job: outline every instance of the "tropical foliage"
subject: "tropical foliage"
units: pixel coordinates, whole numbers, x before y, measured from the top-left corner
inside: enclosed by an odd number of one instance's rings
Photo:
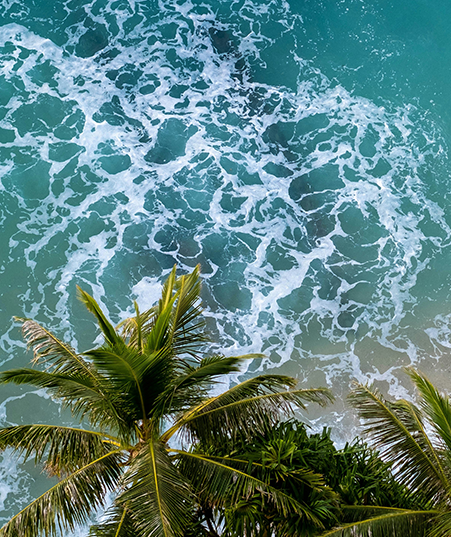
[[[291,514],[285,516],[268,506],[264,507],[262,492],[257,490],[251,496],[243,497],[226,507],[215,511],[206,502],[202,507],[203,518],[209,520],[210,536],[220,535],[215,529],[215,521],[220,521],[221,535],[225,537],[304,536],[320,535],[324,529],[329,529],[341,522],[366,512],[374,506],[387,506],[408,509],[415,505],[415,499],[408,494],[405,487],[396,481],[391,471],[391,465],[382,461],[376,452],[359,439],[347,444],[341,449],[336,448],[331,438],[329,429],[324,429],[321,433],[309,434],[304,423],[292,419],[275,425],[268,423],[264,430],[255,434],[251,439],[248,435],[234,438],[230,445],[209,446],[209,453],[218,456],[226,456],[254,462],[249,472],[295,499],[306,510],[303,517]],[[230,495],[234,492],[231,484]]]
[[[9,370],[0,373],[0,383],[26,384],[45,389],[71,411],[81,424],[77,427],[37,424],[12,426],[0,429],[0,449],[10,448],[44,466],[49,474],[58,477],[58,482],[11,519],[0,531],[0,537],[28,537],[56,535],[88,522],[95,510],[104,507],[108,494],[114,498],[101,522],[91,526],[91,537],[165,537],[208,534],[210,524],[222,522],[203,512],[230,508],[258,496],[260,508],[276,517],[292,517],[316,525],[315,513],[302,497],[296,497],[276,486],[260,461],[225,450],[219,454],[213,452],[218,445],[232,446],[238,438],[252,440],[279,423],[282,415],[286,415],[310,402],[325,404],[332,398],[327,389],[295,389],[296,381],[290,377],[278,375],[260,375],[235,385],[226,391],[209,395],[213,384],[218,383],[225,375],[239,371],[244,361],[257,356],[230,357],[203,355],[206,339],[200,303],[200,284],[198,267],[189,275],[176,277],[175,267],[165,282],[159,303],[142,313],[135,302],[135,315],[114,328],[92,296],[80,290],[79,297],[96,319],[104,338],[101,347],[79,353],[34,320],[21,319],[25,339],[34,352],[34,367]],[[298,472],[296,478],[308,488],[317,489],[321,501],[333,501],[333,495],[315,474]]]
[[[207,498],[203,499],[202,510],[210,529],[210,535],[221,535],[225,537],[251,537],[278,535],[315,535],[330,525],[329,521],[334,520],[338,497],[326,483],[322,475],[317,470],[335,451],[327,431],[321,435],[308,436],[304,424],[295,420],[275,424],[267,420],[260,431],[254,431],[252,435],[240,434],[226,443],[205,446],[209,453],[220,458],[227,457],[248,462],[248,472],[258,479],[266,483],[296,501],[302,510],[302,516],[295,512],[283,513],[274,506],[265,502],[265,491],[257,489],[251,494],[237,496],[232,483],[226,492],[227,503],[218,510],[209,503]],[[203,450],[204,446],[199,444],[198,448]]]
[[[448,396],[440,393],[424,375],[410,368],[406,370],[415,385],[419,396],[418,405],[406,400],[389,401],[375,388],[368,385],[356,384],[350,395],[350,402],[357,410],[360,417],[366,423],[364,432],[380,452],[382,459],[392,465],[394,477],[405,492],[400,495],[401,504],[381,503],[379,508],[357,507],[349,510],[349,515],[354,521],[332,531],[325,533],[328,537],[401,535],[406,536],[449,537],[451,533],[451,403]]]

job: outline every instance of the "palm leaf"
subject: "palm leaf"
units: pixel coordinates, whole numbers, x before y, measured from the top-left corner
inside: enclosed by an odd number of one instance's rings
[[[410,537],[422,537],[427,535],[427,523],[437,512],[432,511],[412,510],[400,510],[383,507],[351,506],[349,509],[355,512],[360,511],[359,516],[363,516],[363,520],[343,525],[340,527],[329,530],[321,534],[320,537],[391,537],[395,536]]]
[[[164,411],[172,413],[178,413],[187,409],[204,401],[209,389],[216,380],[217,377],[222,377],[233,372],[241,371],[240,364],[246,360],[263,357],[259,354],[250,354],[236,357],[226,357],[219,355],[212,356],[204,358],[197,367],[187,364],[183,368],[183,372],[176,377],[161,396],[161,401]]]
[[[268,418],[274,423],[278,422],[282,416],[293,414],[296,408],[305,409],[304,401],[308,401],[323,404],[328,400],[328,392],[318,388],[317,390],[297,390],[266,394],[235,401],[226,405],[204,410],[184,424],[185,428],[190,431],[191,435],[205,442],[222,442],[227,438],[233,437],[236,431],[252,431],[252,435],[265,430]]]
[[[143,419],[146,420],[147,416],[147,412],[144,400],[142,388],[142,372],[146,358],[135,350],[129,347],[124,347],[119,350],[107,348],[94,349],[85,353],[90,357],[98,370],[109,379],[116,390],[124,394],[129,406],[135,420]]]
[[[162,406],[158,403],[173,381],[173,369],[172,352],[170,348],[164,347],[158,351],[150,354],[140,353],[131,347],[125,347],[118,352],[108,348],[95,349],[87,352],[98,370],[104,375],[109,378],[115,392],[123,395],[128,411],[134,420],[146,419],[156,415],[161,416]]]
[[[449,537],[451,534],[451,513],[448,508],[445,512],[438,513],[432,518],[430,526],[431,527],[427,537]]]
[[[200,343],[201,344],[208,340],[203,331],[205,324],[205,320],[201,317],[202,311],[200,300],[201,285],[200,276],[200,268],[198,264],[190,274],[182,276],[176,280],[175,287],[177,290],[177,300],[171,320],[172,343],[175,353],[187,353],[196,358]]]
[[[419,409],[407,401],[402,400],[392,403],[386,401],[378,391],[357,383],[349,398],[350,402],[357,410],[359,415],[366,423],[364,432],[371,437],[376,448],[380,450],[382,457],[387,461],[396,463],[394,470],[397,480],[413,491],[432,502],[440,501],[449,491],[449,483],[443,467],[443,460],[441,454],[434,449],[424,429]]]
[[[114,506],[107,511],[104,516],[105,520],[90,527],[89,537],[140,537],[143,535],[139,531],[130,514],[130,510],[120,504],[115,503]]]
[[[150,327],[154,322],[157,311],[156,306],[144,312],[140,312],[138,305],[134,300],[135,316],[126,319],[117,325],[116,329],[122,331],[122,336],[124,339],[128,339],[128,345],[140,352],[143,352],[144,348],[144,343],[146,332],[150,331]]]
[[[100,328],[107,342],[111,345],[117,345],[124,344],[123,340],[117,333],[115,329],[103,313],[100,307],[93,297],[79,287],[77,286],[78,297],[80,300],[86,307],[97,319]]]
[[[150,440],[143,445],[124,476],[123,485],[126,490],[117,500],[122,504],[127,505],[134,523],[141,535],[156,537],[170,537],[183,535],[185,529],[191,521],[193,498],[190,488],[173,463],[161,442]]]
[[[122,456],[122,452],[118,450],[108,453],[96,459],[63,479],[17,514],[0,529],[0,537],[37,537],[42,534],[49,536],[57,536],[62,531],[69,529],[73,531],[76,525],[84,524],[95,510],[104,505],[105,494],[115,488],[121,473],[120,463]]]
[[[174,289],[176,278],[176,266],[174,266],[169,276],[164,283],[162,291],[161,299],[159,300],[153,324],[149,328],[145,336],[146,341],[145,348],[148,354],[159,351],[163,346],[171,347],[170,336],[170,321],[174,304],[177,298],[177,293],[174,294]]]
[[[30,425],[13,426],[0,429],[0,451],[8,447],[13,448],[19,455],[23,455],[24,461],[33,456],[36,464],[45,459],[46,467],[50,474],[70,473],[98,458],[108,453],[115,448],[122,448],[119,440],[113,437],[96,432],[68,427],[49,425],[34,424]]]
[[[15,317],[16,320],[22,323],[22,333],[28,347],[33,349],[35,363],[43,364],[53,369],[54,372],[65,373],[75,373],[91,377],[93,380],[97,380],[97,375],[90,363],[85,361],[82,356],[78,355],[73,348],[60,340],[56,336],[33,320]]]
[[[116,329],[121,331],[123,338],[129,341],[128,345],[143,353],[143,348],[146,335],[151,329],[155,321],[158,310],[155,306],[143,312],[140,312],[136,303],[134,301],[135,309],[135,316],[126,319],[117,325]]]
[[[112,384],[108,386],[106,378],[101,379],[102,389],[99,382],[93,382],[90,377],[78,375],[67,375],[45,372],[27,368],[18,368],[0,373],[0,384],[12,383],[19,384],[28,384],[46,389],[54,397],[62,400],[65,407],[69,407],[72,413],[81,419],[87,417],[93,426],[108,427],[116,431],[125,439],[130,439],[130,430],[133,426],[133,418],[127,410],[123,394],[113,388]]]
[[[337,494],[325,484],[324,476],[306,468],[298,468],[293,471],[284,470],[284,478],[291,477],[296,481],[312,489],[325,492],[329,498],[338,498]],[[246,468],[248,473],[252,473],[252,470],[257,470],[263,474],[262,480],[266,482],[275,474],[274,469],[269,469],[262,463],[257,462],[247,455],[242,458],[235,456],[214,456],[210,454],[202,454],[208,457],[209,460],[214,461],[226,462],[228,466],[236,464],[243,468]],[[197,451],[194,452],[198,455]]]
[[[235,386],[215,397],[209,398],[189,410],[176,421],[178,422],[163,435],[162,440],[167,442],[171,436],[181,428],[190,422],[198,418],[200,414],[235,402],[243,399],[247,399],[267,393],[269,391],[276,393],[282,389],[292,388],[296,385],[296,381],[292,378],[278,375],[264,375],[249,379]]]
[[[228,357],[220,355],[209,356],[201,360],[197,367],[190,367],[185,375],[176,380],[176,389],[189,385],[196,384],[200,381],[206,381],[210,385],[216,377],[221,377],[231,373],[240,371],[242,363],[248,360],[258,359],[265,356],[259,353],[253,353],[245,355]]]
[[[170,339],[170,324],[174,303],[177,297],[176,295],[167,302],[160,300],[161,303],[164,303],[164,307],[160,306],[157,316],[151,330],[146,336],[145,352],[151,354],[160,350],[166,346],[172,349],[172,342]]]
[[[443,442],[438,447],[439,450],[446,446],[448,450],[451,450],[451,404],[448,396],[442,395],[439,392],[425,376],[409,367],[406,371],[416,386],[421,395],[420,404],[421,409],[427,417],[430,425],[435,431],[439,437]]]
[[[174,265],[169,275],[163,284],[162,293],[161,298],[158,303],[159,313],[165,309],[169,303],[169,302],[173,300],[173,295],[176,282],[176,265]]]
[[[236,431],[264,432],[268,417],[275,423],[279,419],[281,414],[291,414],[295,408],[305,408],[305,402],[312,402],[324,405],[333,400],[330,390],[324,388],[280,391],[281,387],[293,386],[297,383],[295,379],[278,375],[264,375],[247,380],[223,393],[200,404],[187,412],[162,436],[166,442],[174,433],[184,428],[189,435],[207,442],[223,441]]]

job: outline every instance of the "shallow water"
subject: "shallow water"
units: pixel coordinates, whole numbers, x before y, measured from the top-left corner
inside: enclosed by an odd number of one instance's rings
[[[126,316],[135,297],[144,308],[157,299],[160,283],[175,263],[186,272],[200,262],[204,279],[204,297],[211,335],[225,353],[265,352],[267,359],[250,365],[250,371],[271,369],[296,375],[304,386],[330,385],[341,399],[353,380],[376,379],[393,395],[410,393],[401,368],[414,363],[445,389],[450,345],[450,258],[449,147],[451,123],[448,100],[451,88],[450,6],[443,1],[392,2],[296,0],[180,1],[83,1],[5,0],[0,7],[0,261],[1,319],[0,358],[4,368],[25,365],[29,359],[12,315],[37,318],[83,351],[96,337],[94,325],[75,298],[76,284],[92,293],[108,310],[114,323]],[[0,424],[68,420],[44,394],[7,386],[0,391]],[[4,520],[45,487],[43,480],[5,455],[0,466],[0,515]],[[343,406],[342,401],[322,419],[323,411],[309,415],[315,423],[338,423],[336,436],[346,436]]]

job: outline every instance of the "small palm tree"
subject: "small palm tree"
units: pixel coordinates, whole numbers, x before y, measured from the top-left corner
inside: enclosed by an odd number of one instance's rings
[[[426,376],[408,367],[407,372],[419,392],[419,405],[414,404],[406,400],[388,401],[372,386],[357,384],[349,397],[351,404],[357,409],[359,417],[366,423],[364,433],[368,435],[384,460],[391,464],[394,477],[403,488],[404,493],[400,494],[398,505],[382,505],[378,507],[360,506],[347,506],[344,510],[352,522],[325,533],[322,537],[367,537],[406,536],[449,537],[451,533],[451,402],[448,396],[440,393]]]
[[[46,389],[81,421],[79,427],[35,424],[0,428],[0,449],[11,448],[26,458],[34,457],[36,463],[43,463],[48,473],[59,478],[58,483],[14,516],[0,531],[0,537],[29,537],[54,535],[88,522],[94,512],[105,505],[105,497],[110,493],[114,498],[101,523],[92,526],[89,535],[99,537],[167,537],[187,535],[194,524],[199,507],[199,496],[214,508],[261,491],[265,502],[279,512],[305,515],[306,510],[300,503],[249,472],[249,461],[226,456],[214,457],[198,448],[211,442],[229,441],[239,430],[254,434],[265,426],[268,419],[275,422],[283,414],[304,405],[309,400],[323,405],[331,399],[328,389],[296,390],[294,378],[278,375],[261,375],[247,380],[218,395],[208,396],[211,386],[224,375],[239,371],[242,362],[257,355],[230,357],[201,355],[206,341],[200,302],[199,269],[177,279],[175,267],[163,286],[161,300],[152,308],[142,313],[135,302],[135,315],[114,328],[93,298],[79,289],[79,297],[96,319],[105,341],[99,348],[79,353],[34,321],[21,318],[25,340],[34,352],[34,364],[43,367],[14,369],[0,373],[0,383],[28,384]],[[230,494],[230,483],[234,485],[234,495]]]

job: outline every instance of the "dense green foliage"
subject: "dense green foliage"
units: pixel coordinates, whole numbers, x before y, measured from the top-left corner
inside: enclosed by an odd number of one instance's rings
[[[168,537],[185,535],[198,525],[199,535],[204,531],[198,515],[205,505],[218,512],[258,495],[262,511],[277,517],[307,518],[315,525],[309,506],[266,478],[265,472],[254,471],[259,463],[248,458],[233,457],[228,453],[214,454],[215,446],[232,446],[238,437],[251,441],[308,401],[324,404],[332,399],[328,389],[297,390],[295,378],[279,375],[261,375],[244,381],[217,395],[209,395],[211,387],[225,375],[239,371],[243,361],[259,356],[230,357],[203,355],[206,338],[200,303],[200,284],[198,267],[189,275],[176,278],[175,267],[164,284],[159,304],[142,313],[135,303],[135,315],[114,328],[93,298],[81,290],[80,299],[97,320],[105,342],[99,347],[79,353],[33,320],[22,319],[23,333],[34,354],[34,367],[9,370],[0,373],[0,383],[26,384],[45,389],[80,419],[80,428],[37,424],[0,428],[0,449],[9,448],[44,465],[49,474],[59,476],[59,482],[12,518],[0,531],[0,537],[31,537],[55,535],[86,522],[95,511],[105,505],[106,494],[113,493],[114,501],[101,523],[91,527],[91,537]]]
[[[295,499],[304,509],[303,517],[295,512],[285,516],[268,506],[264,507],[263,492],[258,491],[215,509],[205,500],[199,513],[199,520],[208,521],[209,536],[221,535],[225,537],[304,536],[320,535],[325,528],[329,529],[348,519],[354,520],[371,511],[372,506],[388,506],[392,508],[409,509],[417,506],[415,500],[405,487],[396,481],[391,472],[391,465],[382,461],[377,453],[360,440],[345,445],[343,449],[337,449],[330,437],[330,430],[325,429],[319,434],[309,434],[304,424],[292,419],[275,425],[268,422],[265,428],[250,438],[248,434],[235,436],[228,444],[208,445],[209,453],[217,456],[250,461],[254,464],[248,469],[252,474]],[[231,484],[230,495],[234,492]]]

